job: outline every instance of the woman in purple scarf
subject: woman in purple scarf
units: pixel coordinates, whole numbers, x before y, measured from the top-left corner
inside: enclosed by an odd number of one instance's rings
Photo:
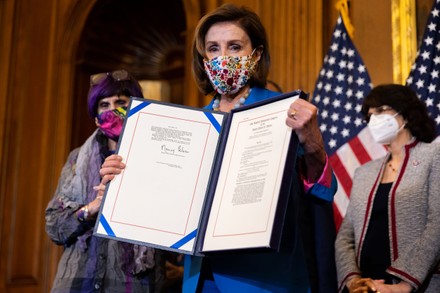
[[[114,152],[121,131],[126,109],[132,96],[143,98],[142,90],[138,82],[125,70],[118,70],[113,72],[99,74],[91,76],[91,85],[88,97],[88,108],[90,116],[94,119],[97,127],[96,131],[90,136],[82,146],[72,151],[69,155],[67,161],[62,170],[57,189],[46,210],[46,230],[51,239],[58,245],[63,245],[64,249],[51,292],[160,292],[164,279],[164,259],[163,252],[154,249],[93,236],[93,230],[102,199],[97,193],[95,186],[99,185],[101,179],[99,170],[105,158]]]

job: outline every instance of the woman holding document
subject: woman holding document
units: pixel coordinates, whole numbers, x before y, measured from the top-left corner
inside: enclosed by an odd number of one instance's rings
[[[101,179],[99,169],[104,159],[115,151],[118,138],[121,132],[126,110],[131,96],[143,97],[141,88],[138,82],[124,69],[92,76],[88,99],[88,108],[90,116],[95,120],[97,129],[86,141],[82,146],[72,151],[69,156],[61,174],[56,192],[46,209],[46,230],[51,239],[57,244],[65,246],[51,292],[160,292],[165,278],[165,261],[163,252],[150,248],[97,237],[93,235],[93,230],[101,203],[102,195],[98,194],[95,186],[99,185]]]
[[[291,250],[275,253],[242,253],[201,258],[197,257],[187,257],[185,262],[184,283],[184,292],[208,291],[213,292],[336,292],[336,272],[334,264],[334,246],[335,230],[333,222],[332,201],[337,186],[324,150],[323,140],[318,127],[317,108],[305,100],[297,98],[286,111],[286,123],[297,135],[302,148],[296,161],[295,188],[300,188],[301,192],[291,191],[288,213],[293,222],[291,234],[292,241]],[[202,18],[197,26],[193,46],[193,55],[192,66],[196,81],[201,92],[211,97],[211,102],[205,108],[218,111],[229,112],[234,108],[264,100],[279,95],[279,93],[265,89],[270,62],[270,55],[265,30],[258,16],[252,11],[229,4],[225,4]],[[120,156],[113,155],[106,160],[101,168],[102,182],[101,188],[125,167]]]

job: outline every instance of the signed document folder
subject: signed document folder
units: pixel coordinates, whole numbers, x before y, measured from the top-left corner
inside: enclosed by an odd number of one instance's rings
[[[291,103],[296,99],[306,97],[302,91],[294,91],[224,113],[144,99],[132,98],[119,142],[117,152],[122,158],[127,167],[108,184],[94,231],[97,236],[195,255],[246,249],[279,249],[290,190],[295,181],[293,177],[298,146],[297,136],[286,124],[287,113]]]

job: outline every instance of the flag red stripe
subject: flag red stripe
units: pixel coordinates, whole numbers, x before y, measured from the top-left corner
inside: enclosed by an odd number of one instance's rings
[[[352,181],[351,177],[346,170],[339,157],[336,153],[329,157],[329,159],[330,163],[337,178],[339,183],[342,187],[347,195],[349,196],[352,185]]]
[[[343,215],[340,213],[339,208],[338,208],[336,203],[334,203],[333,206],[334,215],[334,219],[336,230],[337,231],[338,231],[343,219]]]
[[[352,150],[356,156],[361,166],[372,159],[369,154],[364,147],[363,143],[360,141],[359,136],[356,136],[348,142]]]

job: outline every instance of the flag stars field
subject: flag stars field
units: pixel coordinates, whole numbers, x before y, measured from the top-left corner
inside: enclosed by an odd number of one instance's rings
[[[371,89],[371,82],[365,66],[353,44],[348,34],[341,17],[338,17],[330,47],[325,57],[324,62],[317,81],[312,100],[319,109],[319,122],[329,160],[333,168],[340,187],[335,197],[336,224],[342,218],[345,212],[349,190],[351,186],[351,178],[346,174],[352,174],[354,168],[360,165],[359,161],[350,157],[356,157],[357,150],[347,147],[353,139],[357,139],[357,135],[366,126],[362,123],[363,118],[360,111],[363,98]],[[343,165],[346,161],[354,162],[358,161],[356,166]],[[349,151],[348,154],[341,150]],[[362,155],[366,152],[361,150]]]
[[[415,61],[411,69],[406,85],[413,89],[421,100],[424,101],[431,116],[437,122],[437,133],[440,134],[440,109],[438,105],[440,104],[440,94],[439,90],[440,82],[439,78],[440,64],[440,33],[438,29],[440,26],[440,0],[436,0],[434,3],[427,21],[427,25],[424,32],[422,41]]]

